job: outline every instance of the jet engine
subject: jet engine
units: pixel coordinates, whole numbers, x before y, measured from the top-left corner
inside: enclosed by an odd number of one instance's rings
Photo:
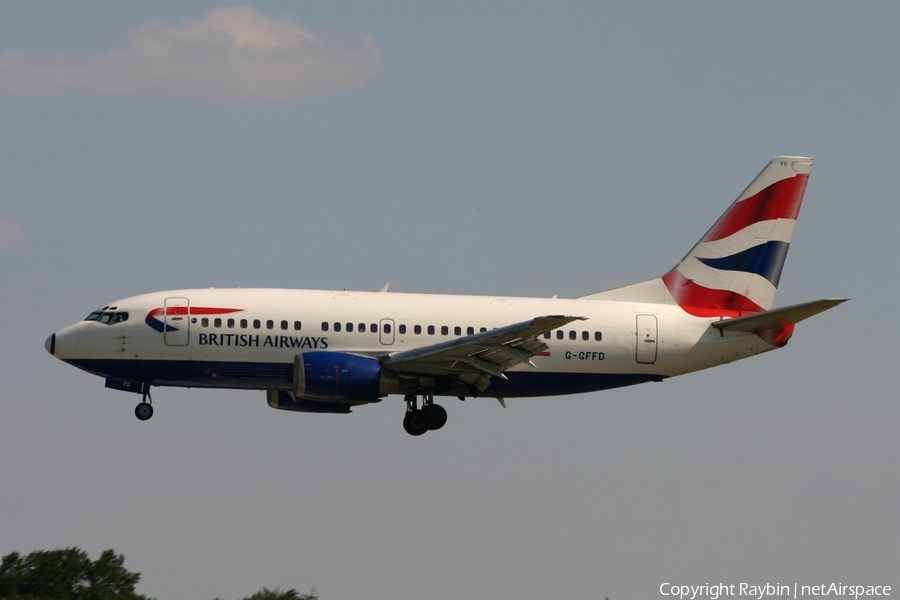
[[[291,391],[269,390],[268,403],[274,408],[307,412],[350,412],[350,406],[380,401],[382,397],[392,393],[402,393],[400,375],[384,369],[377,359],[344,352],[322,351],[313,351],[296,355],[293,368],[293,385]]]
[[[293,376],[293,392],[296,397],[308,400],[339,401],[358,403],[374,402],[391,393],[400,393],[399,376],[395,373],[385,370],[377,359],[344,352],[320,351],[313,351],[299,354],[295,357]]]

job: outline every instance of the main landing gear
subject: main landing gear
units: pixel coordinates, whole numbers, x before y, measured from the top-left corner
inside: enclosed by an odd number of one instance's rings
[[[403,421],[403,426],[406,432],[414,436],[418,436],[423,434],[429,430],[437,430],[444,426],[447,420],[447,411],[441,406],[433,403],[433,393],[423,394],[423,407],[419,409],[417,403],[417,395],[413,394],[406,395],[407,411]]]
[[[144,421],[150,419],[153,415],[152,399],[150,397],[149,389],[144,392],[142,400],[135,408],[135,415],[139,420]]]

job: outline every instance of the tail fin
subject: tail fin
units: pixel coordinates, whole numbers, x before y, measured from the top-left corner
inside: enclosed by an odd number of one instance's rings
[[[675,303],[694,316],[736,316],[769,310],[772,306],[813,162],[813,158],[783,156],[774,158],[676,267],[660,278],[584,297],[599,300],[626,300],[657,303]]]

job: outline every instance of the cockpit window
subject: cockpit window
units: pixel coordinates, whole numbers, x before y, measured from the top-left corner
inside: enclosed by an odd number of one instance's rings
[[[84,321],[97,321],[106,324],[114,324],[123,322],[128,320],[129,316],[128,312],[95,311],[90,314]]]

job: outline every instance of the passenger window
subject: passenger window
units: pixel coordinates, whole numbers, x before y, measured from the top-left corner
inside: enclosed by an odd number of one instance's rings
[[[222,326],[222,319],[220,318],[216,318],[214,321],[214,327],[219,328]]]
[[[209,319],[205,317],[204,316],[201,320],[201,326],[205,328],[209,326]]]
[[[479,331],[481,332],[485,332],[488,330],[484,327],[481,327]]]
[[[557,339],[562,340],[564,337],[564,332],[560,330],[557,330],[557,336],[556,334]]]
[[[282,330],[287,330],[289,326],[287,320],[282,320],[280,324]]]
[[[427,331],[428,335],[434,335],[435,333],[435,328],[432,324],[427,327]]]
[[[300,321],[294,321],[293,326],[295,331],[300,331],[301,329],[301,325],[302,325]]]
[[[370,323],[370,333],[377,333],[378,331],[378,326],[376,323],[372,323],[371,325]]]
[[[602,334],[599,330],[594,333],[594,337],[595,341],[601,341],[602,339]]]
[[[473,335],[474,333],[474,327],[471,327],[471,326],[467,328],[467,335]]]
[[[229,318],[227,321],[227,327],[230,328],[234,328],[235,324],[235,320],[233,318]]]
[[[406,331],[407,329],[405,324],[401,324],[398,328],[398,332],[401,334],[406,334]]]
[[[253,322],[253,328],[256,329],[260,329],[261,327],[261,322],[259,319],[255,319]]]
[[[582,338],[584,341],[588,341],[589,339],[589,332],[585,331],[583,331],[582,334]]]
[[[569,339],[572,340],[576,340],[577,338],[577,332],[573,330],[569,332]]]
[[[442,326],[441,329],[441,334],[446,336],[449,332],[449,328],[446,326]]]
[[[360,323],[358,327],[358,331],[361,333],[365,333],[366,331],[366,324],[364,323]]]
[[[327,322],[322,322],[321,325],[321,329],[324,333],[325,332],[329,331],[329,323]]]
[[[389,334],[391,333],[391,326],[388,322],[383,325],[384,333]]]
[[[349,332],[353,332],[354,328],[354,327],[353,323],[347,323],[346,326],[346,331]]]
[[[240,326],[242,329],[246,329],[248,327],[248,323],[247,319],[241,319],[240,322]]]
[[[421,334],[422,330],[421,326],[419,325],[415,325],[414,328],[414,333],[417,335]]]
[[[549,331],[544,333],[544,338],[546,339],[550,339],[551,337],[551,331],[550,333]]]
[[[457,326],[454,329],[454,334],[458,336],[462,335],[462,331],[461,327]]]
[[[334,325],[334,331],[337,332],[341,332],[342,328],[342,326],[340,322],[335,322]]]
[[[272,320],[267,320],[266,323],[266,328],[272,330],[270,329],[274,329],[274,321]]]

